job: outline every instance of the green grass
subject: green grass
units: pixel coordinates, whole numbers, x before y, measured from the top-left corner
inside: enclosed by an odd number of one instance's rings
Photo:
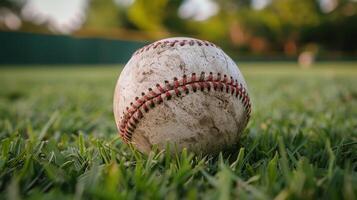
[[[357,199],[357,63],[331,63],[317,64],[311,69],[303,70],[290,63],[242,63],[241,68],[247,80],[253,103],[253,112],[251,120],[239,143],[237,152],[224,152],[217,156],[195,156],[186,152],[173,156],[162,153],[153,153],[147,156],[142,155],[121,142],[117,134],[112,112],[112,96],[116,80],[121,68],[112,66],[94,67],[44,67],[0,68],[0,199],[182,199],[278,199]]]

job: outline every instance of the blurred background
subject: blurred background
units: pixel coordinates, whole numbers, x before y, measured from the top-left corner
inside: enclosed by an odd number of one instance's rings
[[[167,37],[182,36],[196,37],[214,42],[235,59],[244,61],[277,60],[299,61],[301,65],[308,66],[315,60],[356,60],[357,54],[357,0],[0,0],[0,64],[67,64],[125,63],[136,49],[151,41]]]

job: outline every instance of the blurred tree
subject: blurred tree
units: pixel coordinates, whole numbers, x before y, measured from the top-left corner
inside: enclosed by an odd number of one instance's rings
[[[21,10],[24,5],[25,5],[26,1],[27,0],[1,0],[0,3],[0,8],[2,7],[7,8],[14,12],[18,14]]]
[[[178,34],[182,33],[183,34],[189,34],[189,32],[187,29],[187,22],[181,18],[179,17],[178,12],[179,8],[181,5],[183,1],[181,0],[169,0],[165,8],[166,11],[163,17],[163,23],[166,28],[175,34],[175,33]]]
[[[197,21],[189,20],[185,23],[187,23],[187,29],[190,34],[203,39],[214,41],[220,41],[221,45],[226,43],[227,39],[226,40],[227,30],[228,26],[227,25],[230,21],[226,20],[226,16],[221,14],[217,15],[212,17],[208,20],[202,21]]]
[[[166,11],[166,8],[168,4],[168,0],[157,0],[153,1],[141,0],[135,0],[135,1],[128,11],[128,17],[131,22],[138,28],[151,34],[158,36],[167,35],[167,30],[163,24]]]
[[[319,24],[320,16],[319,6],[317,1],[305,0],[273,0],[271,5],[267,7],[267,12],[270,12],[271,15],[274,14],[277,16],[279,23],[278,32],[273,33],[275,36],[275,41],[277,41],[279,46],[283,49],[286,54],[292,55],[296,54],[297,44],[300,37],[301,28],[315,26]]]
[[[0,30],[8,30],[15,31],[13,30],[28,32],[50,33],[53,32],[49,30],[48,25],[48,20],[45,20],[40,24],[33,23],[33,22],[23,18],[21,14],[21,11],[28,1],[26,0],[0,0]],[[9,20],[10,18],[9,22],[6,22],[7,17]]]
[[[122,25],[120,20],[119,17],[119,9],[117,5],[115,4],[113,0],[90,0],[88,5],[87,14],[87,19],[84,25],[85,27],[92,28],[96,28],[100,29],[107,28],[112,28],[117,27]]]
[[[187,19],[184,19],[186,31],[189,35],[192,35],[204,39],[214,41],[220,41],[220,45],[225,45],[226,41],[227,32],[228,28],[227,28],[230,21],[229,16],[226,12],[222,12],[222,8],[223,4],[226,5],[225,3],[230,3],[228,2],[220,1],[222,2],[210,2],[211,4],[210,8],[203,9],[198,7],[202,5],[195,6],[195,9],[191,10],[188,15]],[[210,11],[212,13],[206,13]]]
[[[317,1],[305,0],[272,0],[270,4],[265,8],[261,10],[253,10],[248,3],[242,4],[243,6],[239,7],[237,12],[235,12],[236,19],[231,25],[231,40],[236,41],[241,42],[237,45],[248,45],[248,48],[256,52],[260,52],[270,50],[280,51],[282,50],[287,54],[292,55],[296,54],[298,40],[300,36],[300,29],[305,26],[312,26],[319,23],[319,13]],[[245,39],[239,39],[238,35]]]
[[[268,4],[258,8],[254,4],[257,0],[208,0],[204,1],[184,0],[134,0],[124,5],[124,0],[88,0],[87,19],[81,30],[75,33],[84,34],[141,39],[157,39],[174,35],[186,35],[218,42],[223,48],[234,51],[238,50],[260,54],[275,53],[283,53],[287,55],[294,56],[307,46],[312,46],[330,51],[337,51],[341,50],[356,54],[357,16],[357,1],[353,0],[267,0]],[[5,8],[6,13],[12,12],[22,21],[20,30],[40,32],[45,32],[49,30],[47,20],[42,24],[35,24],[21,17],[20,12],[27,0],[0,0],[0,8]],[[198,19],[196,13],[183,16],[181,12],[183,5],[195,1],[196,7],[192,10],[206,8],[206,12],[211,12],[207,17]],[[207,9],[207,3],[214,4],[214,8]],[[194,8],[190,3],[189,9]],[[0,20],[0,28],[3,27]],[[330,2],[329,6],[325,2]],[[206,2],[206,7],[202,5]]]
[[[301,43],[317,43],[329,51],[334,51],[335,54],[337,50],[352,53],[356,53],[357,49],[357,36],[357,2],[352,0],[339,0],[337,5],[334,9],[322,14],[320,22],[315,26],[308,26],[301,30],[302,34],[300,40]]]
[[[309,25],[314,25],[318,24],[319,20],[319,16],[320,10],[317,1],[305,0],[273,0],[271,5],[266,8],[270,11],[274,13],[278,16],[281,23],[287,28],[291,31],[295,31],[298,27]]]
[[[240,9],[247,8],[247,7],[251,7],[252,1],[253,0],[216,0],[216,1],[220,6],[222,11],[234,12]]]

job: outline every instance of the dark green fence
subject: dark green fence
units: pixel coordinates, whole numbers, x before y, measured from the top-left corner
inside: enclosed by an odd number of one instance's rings
[[[44,35],[36,34],[12,32],[0,32],[0,64],[81,64],[124,63],[128,61],[134,51],[144,45],[144,43],[140,42],[90,38],[79,38],[67,36]]]

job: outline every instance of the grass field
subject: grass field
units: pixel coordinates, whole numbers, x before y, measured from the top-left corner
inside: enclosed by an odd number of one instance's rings
[[[142,155],[121,142],[117,134],[112,112],[112,96],[116,80],[121,68],[113,66],[79,67],[0,67],[0,199],[186,199],[293,199],[357,199],[357,63],[333,63],[317,64],[310,69],[303,70],[290,63],[242,63],[241,68],[247,80],[253,104],[253,112],[251,120],[239,143],[237,152],[225,152],[217,156],[195,156],[185,152],[179,155],[172,156],[161,153],[153,153],[148,156]]]

